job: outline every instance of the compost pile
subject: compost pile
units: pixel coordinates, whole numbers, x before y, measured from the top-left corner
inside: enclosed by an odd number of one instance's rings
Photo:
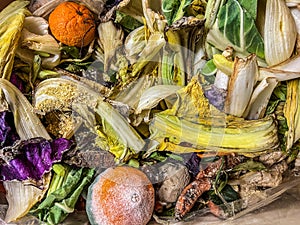
[[[111,0],[82,1],[48,0],[23,1],[18,0],[8,5],[0,14],[0,167],[1,193],[6,196],[4,220],[8,223],[34,219],[50,224],[59,224],[75,212],[85,211],[91,185],[107,168],[124,167],[134,167],[146,175],[155,189],[155,202],[148,218],[159,223],[170,223],[182,220],[186,222],[200,212],[211,213],[222,220],[248,212],[270,202],[286,190],[298,184],[300,139],[300,2],[296,0]]]

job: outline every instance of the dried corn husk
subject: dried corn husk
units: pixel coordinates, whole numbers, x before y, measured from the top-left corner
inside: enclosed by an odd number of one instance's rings
[[[121,27],[117,27],[113,22],[113,21],[109,20],[109,21],[101,23],[98,26],[98,35],[99,33],[98,43],[103,51],[104,53],[104,72],[107,72],[110,68],[111,61],[115,55],[117,50],[123,45],[124,33]]]
[[[296,40],[297,32],[296,25],[291,13],[284,0],[267,0],[266,4],[266,8],[264,28],[264,35],[263,35],[265,47],[265,58],[268,65],[270,66],[278,64],[286,60],[291,56],[294,49]]]
[[[275,78],[267,78],[263,80],[255,87],[250,100],[246,110],[245,111],[243,117],[247,119],[258,119],[262,118],[265,114],[266,109],[272,93],[275,87],[277,86],[278,82]]]
[[[288,81],[287,90],[287,95],[285,104],[284,109],[284,115],[287,121],[288,129],[288,131],[286,135],[286,148],[287,150],[291,148],[294,143],[300,138],[300,125],[299,121],[300,117],[300,110],[299,106],[300,100],[300,82],[299,78],[294,80]]]
[[[25,16],[31,14],[25,7],[28,5],[29,1],[14,1],[5,8],[5,9],[0,12],[0,73],[2,78],[9,79],[12,69],[14,61],[15,52],[17,48],[24,22]]]
[[[230,77],[228,88],[228,92],[225,103],[224,109],[226,113],[240,117],[243,116],[252,94],[255,85],[258,78],[258,66],[256,58],[256,55],[252,54],[245,59],[243,59],[236,57],[234,64],[234,68],[233,73]]]

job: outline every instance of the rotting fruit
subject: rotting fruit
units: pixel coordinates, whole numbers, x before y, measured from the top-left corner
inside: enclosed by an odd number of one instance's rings
[[[56,39],[66,45],[71,46],[82,47],[86,46],[92,42],[95,37],[95,32],[96,26],[94,16],[90,10],[86,6],[73,2],[63,2],[56,7],[52,12],[49,17],[49,26],[52,33]]]
[[[92,185],[89,187],[86,205],[86,210],[90,221],[92,225],[137,225],[135,224],[143,225],[147,224],[150,220],[153,212],[155,199],[155,192],[152,184],[146,175],[138,169],[127,166],[118,166],[109,168],[97,176]]]

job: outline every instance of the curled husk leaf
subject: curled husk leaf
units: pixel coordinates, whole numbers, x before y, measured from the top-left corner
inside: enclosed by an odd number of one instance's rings
[[[121,27],[117,27],[113,22],[113,21],[109,20],[109,21],[101,23],[98,26],[98,35],[99,33],[98,43],[103,51],[104,53],[104,71],[107,72],[110,67],[111,61],[115,55],[117,50],[123,45],[124,33]]]
[[[286,100],[284,108],[284,115],[287,121],[288,129],[286,136],[287,140],[286,141],[286,146],[287,150],[291,148],[296,141],[299,140],[300,136],[300,126],[299,122],[300,114],[299,106],[300,100],[300,81],[299,79],[295,79],[287,82],[287,93]]]
[[[144,48],[146,44],[145,29],[147,29],[143,26],[137,28],[136,29],[129,33],[125,40],[124,46],[124,50],[126,54],[126,56],[129,60],[131,64],[135,63],[137,60],[139,54]]]
[[[295,79],[300,77],[300,57],[299,55],[295,55],[280,64],[279,64],[269,67],[260,67],[259,70],[259,80],[263,80],[265,78],[275,78],[279,81],[285,81]]]
[[[269,66],[275,65],[280,63],[288,59],[292,55],[295,45],[297,35],[297,31],[295,23],[290,11],[286,4],[284,0],[267,0],[266,3],[265,21],[264,26],[264,32],[265,56],[266,61]]]
[[[21,36],[20,40],[20,44],[18,48],[16,53],[19,58],[23,61],[31,65],[33,62],[34,57],[37,52],[45,53],[51,55],[48,57],[42,57],[42,66],[46,68],[51,69],[58,65],[60,61],[60,47],[54,37],[48,33],[48,28],[49,26],[47,21],[41,17],[35,17],[31,16],[25,18],[24,25]]]
[[[249,119],[259,119],[264,117],[266,110],[268,104],[272,93],[273,93],[274,88],[277,86],[278,82],[275,78],[266,78],[260,82],[255,88],[252,94],[251,98],[247,107],[244,113],[243,117]]]
[[[0,69],[0,73],[2,78],[9,79],[13,66],[15,53],[17,48],[24,22],[26,16],[31,13],[25,8],[29,2],[27,1],[14,1],[5,8],[5,9],[0,12]]]
[[[180,88],[179,86],[171,85],[156,85],[146,90],[142,95],[140,99],[135,113],[137,113],[137,114],[142,112],[142,110],[151,109],[155,107],[160,101],[166,98],[171,95],[176,93]]]
[[[34,185],[30,182],[23,182],[15,180],[3,182],[7,195],[6,196],[8,203],[8,209],[6,213],[5,220],[8,223],[15,221],[20,218],[26,215],[33,206],[43,198],[47,191],[50,183],[51,177],[50,173],[43,177],[42,184],[38,186]]]
[[[250,99],[255,85],[258,77],[258,66],[256,58],[256,55],[253,54],[248,57],[244,59],[237,57],[236,58],[234,63],[234,67],[233,74],[230,76],[227,95],[224,109],[226,113],[240,117],[244,114],[245,111]]]

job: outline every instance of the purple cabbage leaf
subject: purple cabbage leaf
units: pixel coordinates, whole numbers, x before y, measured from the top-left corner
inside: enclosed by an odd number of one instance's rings
[[[73,142],[67,139],[61,138],[50,141],[43,138],[39,137],[37,138],[33,138],[28,140],[24,140],[16,142],[15,145],[3,148],[0,150],[2,155],[9,154],[13,155],[12,159],[8,161],[4,159],[5,163],[0,164],[0,180],[28,180],[26,179],[40,180],[43,176],[43,175],[51,170],[53,163],[61,161],[64,152],[68,150],[73,147]]]

